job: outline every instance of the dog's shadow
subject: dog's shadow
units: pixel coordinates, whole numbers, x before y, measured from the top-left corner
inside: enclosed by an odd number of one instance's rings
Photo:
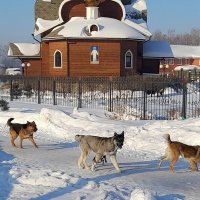
[[[169,167],[170,161],[165,161],[160,168],[158,167],[159,161],[160,160],[154,160],[150,161],[132,162],[119,162],[120,169],[125,173],[130,171],[134,171],[136,173],[148,172],[159,171],[163,171],[170,172],[170,168]],[[189,163],[185,162],[185,160],[183,159],[179,159],[176,164],[174,168],[176,173],[180,173],[191,172],[191,171]],[[109,170],[114,170],[112,163],[109,160],[108,162],[103,164],[101,163],[97,164],[96,171],[99,172]]]
[[[46,144],[47,145],[43,144],[39,145],[39,148],[44,148],[50,151],[53,150],[66,149],[71,148],[78,147],[79,143],[75,141],[75,142],[58,143]]]

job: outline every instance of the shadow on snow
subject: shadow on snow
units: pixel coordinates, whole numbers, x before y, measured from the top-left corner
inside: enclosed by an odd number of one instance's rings
[[[5,153],[1,148],[0,151],[0,199],[3,200],[7,200],[11,192],[13,187],[12,182],[12,177],[10,176],[9,171],[10,170],[12,166],[8,161],[12,160],[14,157],[10,154]]]
[[[168,161],[165,162],[160,169],[158,169],[157,164],[158,164],[158,160],[153,160],[155,161],[138,162],[120,163],[120,167],[122,171],[122,173],[117,173],[119,172],[109,174],[101,175],[97,175],[96,177],[86,178],[80,178],[74,185],[73,183],[69,184],[66,188],[58,188],[58,189],[54,191],[39,197],[33,198],[31,199],[34,200],[47,200],[49,199],[58,197],[66,194],[70,194],[70,193],[83,188],[89,183],[87,182],[93,181],[98,184],[104,181],[108,181],[113,179],[116,178],[127,177],[130,175],[136,174],[140,174],[146,172],[152,172],[161,171],[166,172],[164,171],[171,173],[169,170],[169,165]],[[165,200],[176,199],[184,200],[185,196],[178,194],[167,194],[169,195],[157,196],[156,194],[155,199],[158,200]],[[96,174],[102,170],[115,170],[112,168],[114,168],[112,164],[108,163],[103,165],[103,168],[101,167],[102,165],[98,165],[96,170]],[[176,165],[175,170],[178,170],[176,171],[182,170],[182,171],[186,169],[188,165],[182,160],[179,160]]]

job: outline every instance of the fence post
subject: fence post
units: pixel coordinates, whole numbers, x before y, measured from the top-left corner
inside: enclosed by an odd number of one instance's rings
[[[41,102],[40,93],[40,80],[39,78],[37,82],[38,94],[38,104],[42,103]]]
[[[146,117],[146,102],[147,98],[146,87],[146,83],[144,83],[144,87],[143,96],[143,115],[142,119],[145,120],[146,119],[145,115]]]
[[[58,104],[56,102],[56,82],[54,78],[53,81],[53,105],[54,105]]]
[[[182,118],[185,119],[186,119],[187,112],[186,114],[187,108],[187,82],[184,80],[182,80],[183,84],[182,82],[183,89],[182,104]]]
[[[12,85],[13,82],[11,78],[10,83],[10,101],[13,101],[13,83]]]
[[[78,108],[82,108],[82,80],[80,77],[78,80]]]
[[[109,112],[112,112],[113,110],[113,105],[112,92],[112,88],[113,90],[112,85],[112,77],[110,77],[109,82],[109,109],[108,107]]]

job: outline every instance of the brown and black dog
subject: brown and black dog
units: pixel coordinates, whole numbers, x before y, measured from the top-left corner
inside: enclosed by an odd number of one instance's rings
[[[32,122],[27,121],[27,123],[26,124],[14,123],[10,122],[14,120],[14,118],[10,118],[9,120],[8,118],[7,124],[10,128],[11,142],[12,146],[16,147],[15,142],[14,144],[15,139],[19,136],[20,140],[20,148],[23,148],[22,143],[24,139],[29,139],[36,148],[38,147],[33,138],[33,133],[37,131],[37,127],[35,122],[34,121]]]
[[[171,161],[170,165],[170,169],[173,173],[174,171],[174,164],[176,163],[180,156],[181,156],[191,164],[191,167],[193,171],[197,171],[198,170],[197,163],[198,162],[200,161],[200,147],[199,145],[195,146],[188,145],[177,141],[171,141],[169,133],[163,136],[166,139],[167,143],[167,147],[165,151],[165,155],[160,159],[159,166],[160,167],[164,159],[165,160],[169,160]]]

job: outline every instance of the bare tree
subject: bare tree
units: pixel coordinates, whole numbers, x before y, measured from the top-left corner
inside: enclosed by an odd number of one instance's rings
[[[200,28],[194,28],[189,32],[191,33],[180,33],[178,34],[174,31],[176,30],[170,29],[168,30],[167,34],[160,32],[162,31],[157,31],[153,33],[152,40],[165,40],[169,42],[171,44],[184,45],[188,45],[199,46],[200,44]]]
[[[7,67],[19,67],[21,62],[19,59],[15,59],[11,58],[8,57],[8,46],[6,45],[0,45],[0,64],[1,64]]]

